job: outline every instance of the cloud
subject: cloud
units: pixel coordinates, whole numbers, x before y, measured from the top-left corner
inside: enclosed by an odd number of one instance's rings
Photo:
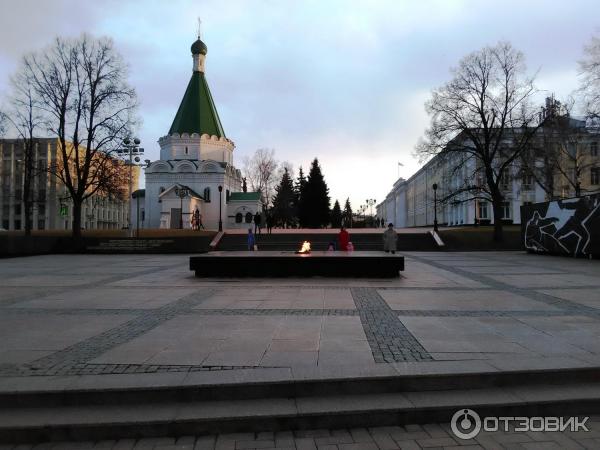
[[[23,53],[44,47],[55,35],[75,36],[83,32],[111,36],[130,66],[130,80],[139,93],[143,123],[140,134],[149,159],[158,159],[158,138],[167,133],[191,74],[190,46],[195,38],[197,16],[203,17],[202,36],[208,47],[207,78],[227,135],[236,142],[236,163],[260,147],[275,147],[278,159],[307,166],[315,155],[319,157],[334,198],[349,196],[358,204],[366,198],[383,198],[398,175],[397,161],[405,163],[400,175],[408,176],[419,167],[411,155],[415,144],[429,122],[422,106],[431,89],[450,79],[450,70],[465,54],[501,40],[509,40],[525,53],[531,71],[539,69],[540,87],[561,95],[577,88],[576,65],[583,45],[597,29],[596,22],[600,8],[597,1],[548,2],[543,0],[492,2],[428,0],[418,2],[391,0],[374,1],[310,0],[300,2],[264,0],[221,0],[75,1],[0,0],[3,13],[0,19],[0,92],[8,90],[8,80]]]

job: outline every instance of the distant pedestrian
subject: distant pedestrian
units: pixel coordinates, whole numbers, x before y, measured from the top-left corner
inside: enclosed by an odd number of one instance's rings
[[[338,239],[339,247],[340,250],[344,251],[348,250],[349,234],[346,230],[345,227],[342,226],[338,235]]]
[[[257,234],[261,234],[261,216],[260,212],[256,211],[258,212],[254,215],[254,226],[255,224],[254,233]]]
[[[193,229],[198,230],[202,228],[203,230],[204,228],[202,221],[202,216],[199,211],[198,207],[196,207],[193,213],[193,219],[192,221],[193,225]]]
[[[255,248],[255,237],[252,231],[252,228],[248,228],[247,242],[247,246],[249,251],[253,251]]]
[[[271,234],[274,223],[274,219],[272,214],[268,213],[267,212],[266,221],[266,225],[268,234]]]
[[[394,255],[397,247],[397,234],[395,231],[392,223],[389,223],[388,228],[383,234],[383,241],[384,251],[387,253],[391,252]]]

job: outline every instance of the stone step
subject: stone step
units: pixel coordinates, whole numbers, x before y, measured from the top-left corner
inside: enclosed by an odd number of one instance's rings
[[[481,416],[586,415],[600,412],[600,382],[589,383],[571,383],[559,386],[551,384],[525,384],[517,386],[479,389],[462,389],[427,391],[408,391],[401,393],[357,394],[319,396],[262,398],[243,400],[190,401],[182,402],[142,402],[134,404],[86,405],[55,407],[12,407],[0,406],[0,442],[21,443],[30,442],[67,441],[194,435],[234,432],[273,431],[281,430],[415,424],[438,422],[448,422],[457,409],[471,408]]]
[[[600,382],[600,373],[596,367],[555,369],[454,373],[434,373],[430,374],[331,378],[295,380],[281,377],[268,381],[251,378],[252,370],[238,380],[234,379],[227,380],[221,371],[198,372],[198,377],[187,378],[185,383],[175,376],[166,384],[157,384],[131,374],[130,385],[120,385],[111,379],[111,375],[91,377],[84,386],[66,384],[52,388],[40,388],[35,384],[17,389],[6,387],[0,388],[0,407],[30,408],[87,405],[122,405],[149,402],[154,403],[169,402],[247,400],[288,397],[293,398],[323,396],[402,393],[412,391],[447,391],[465,389],[501,388],[535,384],[561,386],[576,383]],[[234,371],[228,371],[235,377]]]

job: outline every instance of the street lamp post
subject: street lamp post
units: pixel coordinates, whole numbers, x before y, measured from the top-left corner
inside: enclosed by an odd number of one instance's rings
[[[175,193],[180,199],[180,229],[183,229],[183,198],[187,197],[189,193],[189,191],[187,187],[181,187],[179,188],[175,188]]]
[[[219,195],[219,220],[218,231],[221,232],[223,231],[222,220],[222,196],[223,186],[219,185],[218,187]]]
[[[374,199],[367,199],[366,201],[367,205],[370,209],[371,225],[373,225],[373,213],[372,209],[375,204],[376,204],[376,200]]]
[[[438,230],[437,211],[437,190],[438,186],[437,183],[433,183],[432,187],[434,192],[434,231],[437,232]]]
[[[144,149],[139,147],[141,142],[139,138],[134,138],[132,143],[129,137],[123,140],[124,149],[118,149],[117,153],[129,158],[128,159],[129,172],[128,195],[128,209],[127,213],[128,221],[127,227],[129,236],[133,236],[131,212],[132,206],[133,178],[133,166],[140,162],[140,155],[144,154]]]

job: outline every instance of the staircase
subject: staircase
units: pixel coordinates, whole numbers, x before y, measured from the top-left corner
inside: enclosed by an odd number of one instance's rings
[[[447,422],[458,408],[471,408],[481,416],[586,415],[600,412],[600,384],[597,368],[581,369],[390,376],[366,378],[268,381],[262,382],[244,381],[246,376],[235,380],[225,375],[211,373],[211,378],[198,373],[180,378],[178,385],[142,385],[135,387],[103,387],[58,389],[53,391],[36,390],[33,382],[31,390],[8,390],[0,394],[0,442],[10,443],[152,437],[276,430],[375,426]]]
[[[265,232],[254,236],[259,250],[288,251],[298,250],[304,240],[310,241],[312,250],[327,250],[330,242],[337,242],[337,233],[304,233],[300,231],[296,233],[275,233],[270,235]],[[431,234],[427,232],[417,232],[413,233],[398,233],[397,251],[439,251],[440,249]],[[357,233],[353,234],[350,229],[350,239],[356,251],[379,251],[383,250],[382,233]],[[238,251],[247,250],[247,236],[243,234],[229,234],[225,233],[215,250],[228,251]]]

